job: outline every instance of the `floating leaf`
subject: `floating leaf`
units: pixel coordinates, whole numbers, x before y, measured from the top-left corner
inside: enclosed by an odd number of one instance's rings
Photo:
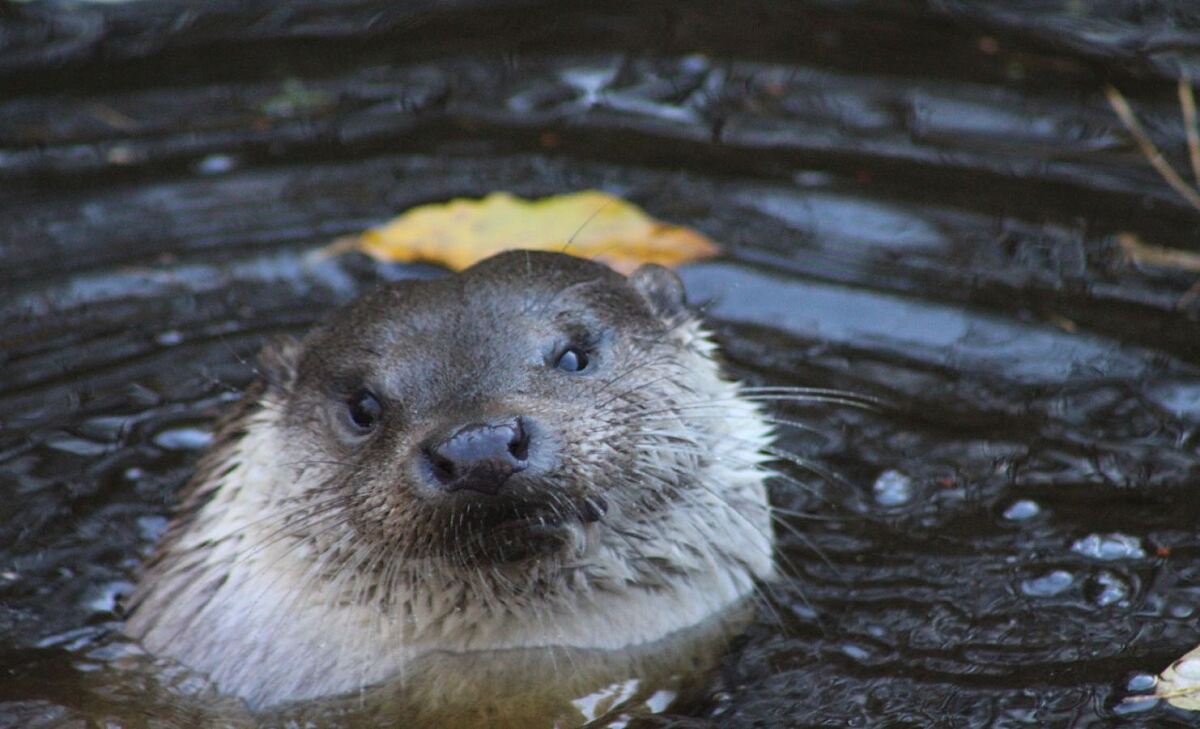
[[[1160,675],[1156,690],[1156,696],[1167,699],[1172,706],[1191,711],[1200,710],[1200,646],[1174,662]]]
[[[415,207],[382,226],[335,242],[330,250],[337,253],[355,249],[380,260],[400,262],[429,261],[460,270],[495,253],[514,248],[559,251],[604,262],[620,272],[629,273],[645,262],[671,266],[719,253],[715,243],[694,230],[657,221],[632,204],[602,192],[588,191],[528,201],[500,191],[480,200],[464,199]]]

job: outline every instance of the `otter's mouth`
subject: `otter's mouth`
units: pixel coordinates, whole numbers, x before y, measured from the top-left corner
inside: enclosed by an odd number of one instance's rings
[[[568,524],[588,524],[601,520],[607,511],[607,502],[599,496],[587,496],[574,501],[549,503],[538,501],[521,501],[510,505],[507,519],[501,516],[493,521],[492,528],[498,530],[522,530],[559,527]]]
[[[475,559],[493,562],[511,562],[550,556],[560,552],[573,542],[574,532],[585,525],[601,520],[607,509],[605,502],[597,497],[588,497],[575,502],[513,501],[488,505],[490,508],[479,508],[479,502],[463,507],[461,512],[449,515],[450,520],[459,524],[458,533],[449,535],[453,540],[452,550],[461,554],[465,552]]]

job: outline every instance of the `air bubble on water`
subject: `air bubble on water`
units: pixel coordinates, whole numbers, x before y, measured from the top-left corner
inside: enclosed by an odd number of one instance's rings
[[[1003,513],[1004,518],[1013,521],[1024,521],[1032,518],[1038,515],[1041,510],[1037,503],[1028,499],[1021,499],[1010,505]]]
[[[1178,619],[1183,619],[1192,617],[1195,613],[1196,609],[1194,605],[1186,603],[1173,603],[1167,607],[1167,613],[1170,617]]]
[[[102,626],[87,626],[44,637],[33,644],[39,648],[62,647],[68,650],[79,650],[93,642],[96,637],[106,629]]]
[[[161,534],[167,529],[168,521],[166,517],[154,515],[138,517],[136,521],[138,529],[139,535],[143,540],[150,541],[156,541]]]
[[[815,621],[818,617],[817,611],[811,606],[802,602],[788,604],[792,615],[803,620],[810,621]]]
[[[849,657],[858,661],[867,661],[871,656],[870,652],[866,649],[858,645],[846,643],[841,646],[842,653]]]
[[[89,457],[101,456],[113,449],[111,444],[87,439],[66,433],[60,432],[52,435],[44,440],[45,445],[55,450],[78,456]]]
[[[86,601],[85,606],[93,612],[108,613],[115,612],[120,597],[130,592],[133,586],[130,582],[122,580],[99,586],[97,590]]]
[[[1140,673],[1131,677],[1126,685],[1126,691],[1139,693],[1154,690],[1157,685],[1158,679],[1154,674]]]
[[[1093,534],[1076,541],[1071,547],[1071,551],[1089,558],[1106,561],[1111,561],[1125,559],[1141,559],[1147,556],[1138,538],[1118,533],[1111,533],[1106,535]]]
[[[834,177],[825,171],[805,170],[797,173],[793,176],[793,180],[796,185],[800,187],[825,187],[833,183]]]
[[[173,346],[183,342],[183,334],[177,330],[166,330],[155,335],[154,339],[156,343],[162,346]]]
[[[1056,570],[1043,576],[1022,581],[1020,588],[1023,594],[1033,597],[1050,597],[1061,593],[1069,588],[1074,580],[1074,575],[1070,572],[1063,570]]]
[[[676,698],[676,692],[664,689],[660,689],[645,700],[645,703],[652,713],[659,714],[664,712]]]
[[[238,159],[230,154],[209,154],[194,164],[193,168],[198,174],[207,175],[217,175],[227,173],[235,169],[238,165]]]
[[[913,485],[910,477],[896,470],[886,470],[878,476],[873,485],[873,492],[876,503],[885,506],[899,506],[907,503],[913,499]]]
[[[1121,577],[1112,572],[1106,570],[1101,572],[1094,578],[1099,588],[1095,595],[1094,602],[1100,606],[1108,606],[1126,599],[1129,594],[1129,587]]]
[[[154,436],[153,441],[155,445],[170,450],[197,450],[207,447],[214,437],[210,431],[192,427],[181,427],[162,431]]]
[[[1158,703],[1158,698],[1153,695],[1148,695],[1144,696],[1134,696],[1128,697],[1124,700],[1117,703],[1113,708],[1113,713],[1120,715],[1127,715],[1146,711],[1155,707]]]

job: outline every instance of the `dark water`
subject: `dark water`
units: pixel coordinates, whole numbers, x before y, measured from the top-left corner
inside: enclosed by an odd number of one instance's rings
[[[823,480],[795,470],[817,493],[778,483],[773,494],[791,528],[779,532],[786,577],[695,695],[640,726],[1186,726],[1197,720],[1165,705],[1119,703],[1200,640],[1200,453],[1199,272],[1129,260],[1118,236],[1199,254],[1200,214],[1165,186],[1133,148],[1102,96],[1105,81],[1123,89],[1177,169],[1187,168],[1172,78],[1197,66],[1200,20],[1146,3],[812,3],[720,5],[459,2],[408,12],[383,3],[202,6],[171,1],[107,6],[0,4],[0,727],[192,726],[215,722],[226,708],[190,676],[125,668],[116,607],[222,409],[252,377],[251,356],[270,333],[297,332],[382,277],[429,274],[353,260],[314,262],[309,250],[419,203],[504,189],[528,196],[600,187],[722,241],[727,255],[680,272],[718,332],[734,374],[756,384],[841,387],[894,402],[880,413],[829,407],[780,410],[815,430],[785,434],[783,444],[841,476]]]

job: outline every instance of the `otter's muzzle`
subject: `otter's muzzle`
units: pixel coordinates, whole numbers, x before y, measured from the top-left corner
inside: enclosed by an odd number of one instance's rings
[[[524,418],[514,417],[509,419],[462,426],[447,437],[433,437],[421,447],[435,485],[448,492],[468,490],[494,496],[510,477],[528,467],[530,436]]]

